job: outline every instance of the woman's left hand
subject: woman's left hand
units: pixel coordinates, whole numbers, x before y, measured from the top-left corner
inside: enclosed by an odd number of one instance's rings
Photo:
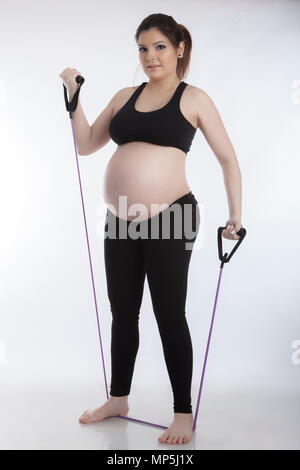
[[[223,237],[230,240],[237,240],[241,237],[236,234],[242,227],[241,221],[233,218],[230,218],[225,224],[226,229],[223,229],[222,234]]]

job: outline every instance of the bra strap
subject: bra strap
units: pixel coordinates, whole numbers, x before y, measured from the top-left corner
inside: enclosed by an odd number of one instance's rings
[[[173,104],[178,105],[180,101],[182,94],[184,90],[187,85],[187,83],[183,81],[181,81],[178,86],[174,94],[170,104],[172,103]]]
[[[140,93],[141,93],[147,82],[142,82],[142,84],[135,90],[130,99],[130,102],[134,104],[138,97]]]

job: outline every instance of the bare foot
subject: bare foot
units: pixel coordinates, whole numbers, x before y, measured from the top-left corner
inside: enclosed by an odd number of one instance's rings
[[[128,400],[128,396],[117,397],[111,396],[109,400],[105,404],[98,408],[94,410],[86,410],[79,419],[79,422],[86,424],[100,421],[108,417],[113,416],[126,416],[129,411]]]
[[[179,444],[186,443],[192,439],[193,433],[193,413],[174,413],[174,418],[172,423],[166,431],[160,436],[158,440],[162,443],[175,444]]]

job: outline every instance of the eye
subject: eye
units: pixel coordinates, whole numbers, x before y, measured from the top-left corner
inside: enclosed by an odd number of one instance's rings
[[[165,48],[165,46],[163,45],[157,45],[157,47],[160,47]],[[140,50],[138,51],[143,51],[141,50],[146,48],[142,47],[138,49]]]

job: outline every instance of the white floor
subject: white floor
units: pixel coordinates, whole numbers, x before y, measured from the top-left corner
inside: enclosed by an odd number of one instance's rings
[[[149,449],[153,450],[176,449],[275,449],[300,449],[300,391],[283,392],[253,389],[244,390],[212,388],[211,384],[203,389],[197,421],[197,428],[193,438],[189,443],[180,445],[159,444],[158,439],[165,429],[117,418],[109,418],[99,423],[85,425],[78,422],[78,418],[84,410],[94,408],[106,402],[105,388],[91,383],[84,384],[56,384],[45,387],[15,384],[1,386],[0,448],[8,450],[34,449],[67,450],[130,450]],[[133,386],[129,402],[130,411],[128,416],[166,426],[172,422],[172,397],[168,389],[154,390]],[[193,391],[193,409],[194,415],[196,410],[197,391]]]

